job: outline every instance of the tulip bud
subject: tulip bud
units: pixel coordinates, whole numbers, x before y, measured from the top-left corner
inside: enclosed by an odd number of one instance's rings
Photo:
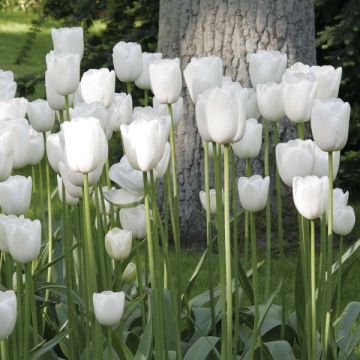
[[[336,69],[333,66],[326,65],[322,66],[312,66],[311,71],[315,76],[318,86],[317,84],[316,99],[325,99],[336,98],[338,97],[339,89],[340,84],[342,75],[342,68],[340,67]]]
[[[158,60],[151,64],[150,63],[149,71],[151,84],[151,88],[154,95],[159,103],[166,104],[175,103],[179,98],[181,94],[182,88],[182,79],[180,67],[180,62],[178,58],[173,59],[164,59]]]
[[[155,168],[163,156],[165,150],[166,138],[165,129],[159,120],[143,121],[139,120],[131,123],[130,125],[121,124],[121,131],[126,155],[132,167],[143,172],[149,171]]]
[[[348,137],[350,113],[350,104],[339,99],[330,99],[328,100],[315,100],[311,115],[311,127],[313,136],[316,143],[323,151],[330,152],[341,150],[345,147]]]
[[[45,151],[44,138],[42,133],[38,132],[31,127],[29,128],[30,136],[29,150],[28,159],[28,165],[37,165],[42,160]]]
[[[243,136],[240,141],[232,144],[231,145],[235,154],[241,159],[249,159],[256,158],[260,151],[262,143],[262,125],[258,123],[256,119],[250,117],[246,122],[245,132]]]
[[[103,103],[99,102],[94,102],[90,104],[84,102],[78,104],[73,108],[69,108],[70,117],[71,119],[76,118],[90,118],[92,117],[98,119],[102,128],[105,129],[108,121],[108,113]]]
[[[38,99],[29,103],[27,111],[29,120],[30,123],[35,130],[39,132],[45,132],[49,131],[53,128],[55,121],[55,111],[51,109],[47,101],[42,99]]]
[[[141,75],[135,82],[136,86],[141,89],[143,89],[150,90],[151,88],[149,69],[150,64],[158,60],[162,59],[162,54],[160,53],[151,53],[143,52],[142,55],[142,70]]]
[[[46,98],[50,108],[56,111],[59,110],[63,110],[65,107],[65,98],[64,96],[57,93],[50,80],[48,71],[46,71],[45,74],[45,80]],[[73,102],[74,95],[69,95],[69,102],[70,106]]]
[[[63,133],[61,130],[60,132],[51,134],[48,135],[46,141],[46,148],[48,161],[50,165],[54,172],[59,173],[59,167],[58,167],[60,162],[64,162],[64,149],[63,151],[64,144]]]
[[[278,51],[264,50],[258,50],[257,53],[250,54],[248,57],[249,67],[249,73],[251,81],[253,88],[256,88],[257,84],[262,84],[272,82],[280,82],[287,65],[287,55],[283,54]]]
[[[23,98],[14,98],[10,100],[5,102],[0,101],[0,120],[7,119],[5,118],[21,119],[25,118],[28,106],[28,102],[27,99]]]
[[[206,117],[205,112],[205,107],[206,99],[203,95],[199,95],[197,98],[195,106],[195,114],[198,131],[203,141],[211,142],[213,140],[212,139],[208,130]]]
[[[283,99],[283,83],[278,84],[273,82],[274,83],[258,84],[256,91],[257,99],[261,115],[268,121],[278,121],[282,119],[285,115]]]
[[[0,182],[7,180],[11,174],[13,166],[13,154],[14,150],[13,146],[14,140],[14,133],[10,130],[0,130]]]
[[[210,212],[211,214],[215,214],[217,209],[216,204],[216,191],[215,189],[211,189],[209,190],[210,204]],[[206,210],[206,192],[202,191],[200,191],[199,194],[201,204],[204,210]],[[223,194],[222,195],[223,197]]]
[[[0,101],[8,101],[14,98],[16,93],[17,85],[15,81],[14,80],[14,76],[12,71],[4,71],[0,69]]]
[[[187,87],[192,100],[196,103],[197,96],[207,90],[213,87],[222,87],[222,79],[223,67],[221,58],[217,56],[206,56],[208,57],[192,58],[186,67],[184,71],[184,76]]]
[[[133,239],[142,239],[146,237],[146,214],[144,205],[139,205],[133,208],[123,209],[120,210],[120,221],[123,229],[131,231]]]
[[[133,82],[137,80],[140,76],[142,72],[142,53],[141,46],[137,43],[121,41],[115,45],[113,49],[113,61],[116,75],[119,80],[123,82]]]
[[[348,191],[344,192],[343,190],[339,188],[335,188],[334,190],[333,188],[333,207],[336,208],[342,208],[347,206],[349,197],[349,193]]]
[[[0,341],[7,338],[13,331],[15,327],[17,315],[17,300],[14,291],[10,290],[6,291],[0,291],[0,324],[1,322],[0,331]]]
[[[131,251],[132,241],[132,235],[131,231],[121,229],[117,228],[113,228],[106,234],[105,239],[105,247],[108,254],[112,259],[117,260],[125,260],[129,255]]]
[[[57,54],[68,54],[66,53],[74,54],[78,54],[81,60],[84,51],[83,28],[81,27],[63,27],[58,29],[54,28],[51,29],[51,34],[54,47],[54,52]]]
[[[178,125],[182,118],[183,112],[183,99],[184,98],[180,97],[179,98],[174,104],[173,102],[172,107],[173,121],[175,128]],[[163,116],[168,116],[169,114],[167,104],[161,104],[157,101],[155,97],[153,99],[153,107],[158,113],[159,114]]]
[[[315,176],[308,176],[304,177],[295,177],[293,180],[293,196],[295,205],[299,213],[303,216],[309,220],[313,220],[322,216],[325,212],[327,208],[328,204],[328,194],[329,182],[326,176],[319,178]]]
[[[41,244],[41,224],[39,220],[30,221],[29,219],[19,218],[17,220],[8,224],[7,234],[8,238],[8,245],[9,251],[13,259],[18,262],[22,264],[28,263],[37,258],[40,252]]]
[[[6,181],[0,183],[0,205],[2,209],[5,214],[21,215],[26,213],[30,206],[32,187],[32,178],[18,175],[14,176],[10,176]]]
[[[285,184],[290,187],[292,186],[294,177],[299,176],[303,177],[312,174],[315,155],[314,148],[314,143],[310,140],[305,140],[297,139],[295,140],[291,140],[286,143],[281,143],[276,146],[276,162],[280,177]]]
[[[114,97],[115,89],[115,72],[106,68],[98,69],[91,69],[85,72],[82,77],[80,83],[82,96],[86,103],[100,102],[107,108],[111,105]]]
[[[80,58],[78,54],[64,53],[66,54],[56,54],[52,51],[46,55],[46,61],[48,78],[50,82],[52,87],[58,94],[63,96],[71,94],[75,92],[78,86],[80,79]]]
[[[70,169],[77,172],[88,173],[93,171],[102,164],[104,164],[107,157],[108,147],[107,139],[99,121],[94,118],[74,118],[69,122],[65,122],[63,125],[65,144],[65,153]]]
[[[112,105],[109,109],[109,125],[113,131],[120,132],[120,124],[129,124],[132,120],[132,114],[133,106],[132,99],[131,95],[128,95],[124,93],[118,93],[120,94],[115,93]]]
[[[355,218],[355,214],[354,209],[350,206],[346,206],[344,207],[334,208],[333,227],[333,232],[339,235],[343,235],[343,236],[347,235],[351,232],[354,227],[356,219]]]
[[[93,303],[95,314],[96,319],[101,325],[108,326],[112,326],[117,324],[121,319],[123,315],[124,308],[125,302],[125,293],[121,292],[103,291],[102,293],[93,293]]]
[[[244,209],[250,212],[257,212],[263,210],[265,207],[267,202],[270,180],[269,175],[264,178],[259,175],[255,175],[249,178],[245,177],[240,177],[238,181],[238,193],[241,205]]]
[[[320,177],[324,176],[328,176],[329,172],[328,152],[323,151],[315,144],[317,143],[312,143],[314,144],[315,155],[313,167],[312,174],[313,175]],[[339,168],[340,158],[340,151],[335,151],[337,152],[333,152],[333,177],[334,181],[336,179]]]
[[[135,264],[133,263],[129,263],[125,268],[125,269],[122,274],[122,280],[126,283],[130,283],[134,281],[136,279],[137,275],[137,269]]]
[[[75,205],[79,203],[79,198],[75,197],[73,197],[66,191],[66,187],[65,189],[65,203],[68,205]],[[58,192],[60,201],[63,202],[63,184],[61,176],[57,175]],[[65,185],[64,186],[65,188]]]

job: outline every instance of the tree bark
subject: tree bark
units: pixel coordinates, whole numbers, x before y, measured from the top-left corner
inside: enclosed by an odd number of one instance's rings
[[[163,57],[180,57],[182,70],[184,69],[192,57],[197,56],[217,55],[223,59],[224,73],[231,76],[233,81],[238,81],[244,86],[251,87],[248,72],[247,55],[260,49],[272,49],[287,53],[289,64],[299,61],[314,65],[316,59],[315,42],[314,8],[311,0],[160,0],[158,50],[163,53]],[[202,143],[196,127],[193,104],[184,84],[184,117],[177,129],[177,167],[180,196],[180,216],[182,245],[190,247],[199,247],[205,243],[205,225],[198,193],[203,187],[203,156]],[[283,120],[280,137],[282,141],[295,137],[295,128],[289,124],[288,120]],[[254,162],[254,172],[262,174],[262,162],[261,157]],[[289,196],[289,190],[285,189],[285,195]],[[274,175],[274,163],[272,169]]]

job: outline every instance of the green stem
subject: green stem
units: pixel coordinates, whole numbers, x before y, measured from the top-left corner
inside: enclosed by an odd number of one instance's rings
[[[337,318],[340,314],[341,290],[342,284],[341,280],[342,274],[342,265],[343,245],[343,235],[340,235],[339,244],[339,266],[337,280],[337,290],[336,309],[336,316]]]
[[[148,106],[149,102],[149,91],[148,89],[144,89],[144,105],[145,107]]]
[[[31,272],[31,265],[30,267],[30,275],[29,283],[31,296],[30,299],[30,305],[33,330],[33,334],[34,344],[32,345],[36,346],[40,337],[39,334],[38,323],[36,307],[35,295],[34,280],[34,279]]]
[[[246,209],[244,213],[245,218],[244,231],[244,266],[246,270],[248,269],[249,265],[249,213]],[[245,171],[246,177],[251,177],[252,170],[251,169],[251,164],[250,159],[246,159]]]
[[[298,137],[303,140],[304,140],[305,126],[305,124],[303,123],[298,123],[297,126],[298,133]]]
[[[311,309],[312,327],[311,331],[312,337],[312,359],[316,359],[317,352],[316,331],[316,326],[317,328],[316,321],[316,297],[315,268],[315,221],[311,219],[311,248],[310,252],[311,264],[310,268],[311,276]]]
[[[69,104],[69,95],[65,95],[65,105],[66,117],[65,121],[70,121]]]
[[[29,263],[25,265],[25,285],[24,316],[24,349],[23,347],[24,353],[24,360],[28,360],[30,351],[30,344],[29,340],[30,330],[30,313],[31,291],[31,286],[30,284],[32,275],[31,272],[31,263]]]
[[[1,351],[1,359],[6,360],[8,360],[9,359],[8,355],[7,346],[7,341],[8,340],[4,339],[0,341]]]
[[[320,271],[319,280],[320,278],[318,289],[319,287],[319,295],[318,295],[320,307],[319,308],[319,323],[321,327],[321,339],[322,347],[324,347],[325,322],[326,314],[326,261],[327,257],[326,240],[326,219],[324,214],[320,222]]]
[[[105,164],[106,183],[109,192],[111,189],[111,183],[110,179],[109,174],[110,169],[109,158],[107,158]],[[111,203],[110,205],[110,222],[112,227],[116,226],[115,225],[114,214],[114,207]]]
[[[34,212],[33,213],[34,218],[37,218],[37,200],[36,183],[36,168],[33,164],[33,166],[31,166],[32,174],[32,190],[33,196],[32,194]]]
[[[112,360],[113,356],[111,355],[113,355],[112,338],[112,331],[111,326],[108,326],[108,360]]]
[[[140,256],[140,252],[139,245],[140,247],[139,240],[137,239],[133,239],[133,241],[137,243],[135,247],[135,254],[136,270],[137,274],[138,290],[138,296],[142,296],[144,291],[143,287],[142,278],[142,269]],[[142,330],[144,331],[146,324],[146,318],[145,305],[143,300],[141,303],[141,310]]]
[[[126,84],[127,92],[128,95],[131,95],[132,91],[132,84],[131,82],[127,82]]]
[[[21,264],[17,262],[16,265],[16,276],[17,292],[16,290],[17,296],[17,333],[19,344],[18,342],[19,350],[20,355],[22,350],[23,348],[24,350],[23,341],[24,337],[23,336],[23,313],[22,309],[23,309],[22,305],[23,293],[23,281],[22,266]]]
[[[58,119],[60,124],[64,122],[64,114],[63,110],[59,110],[59,115]]]

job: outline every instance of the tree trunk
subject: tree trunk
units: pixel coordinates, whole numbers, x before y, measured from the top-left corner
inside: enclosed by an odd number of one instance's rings
[[[163,53],[163,57],[180,57],[182,70],[193,56],[217,55],[223,59],[224,73],[231,76],[233,81],[238,81],[244,86],[251,86],[249,81],[247,55],[260,49],[268,49],[279,50],[288,54],[289,64],[300,61],[310,64],[315,64],[315,36],[313,0],[160,0],[158,50]],[[199,247],[205,243],[205,225],[198,193],[203,187],[203,156],[202,143],[196,127],[193,104],[184,84],[184,117],[177,129],[177,168],[180,193],[180,206],[182,245],[190,247]],[[284,120],[281,129],[281,141],[295,137],[294,127]],[[261,158],[254,162],[254,172],[262,174],[262,162]]]

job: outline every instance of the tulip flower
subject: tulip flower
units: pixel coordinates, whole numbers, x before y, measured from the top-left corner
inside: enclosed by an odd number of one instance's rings
[[[320,178],[316,176],[307,176],[305,177],[295,177],[293,180],[293,197],[295,205],[299,213],[303,216],[309,220],[313,220],[322,216],[325,212],[327,208],[328,204],[328,196],[329,182],[328,177],[325,176]]]
[[[134,169],[146,172],[155,168],[162,158],[165,150],[166,138],[165,129],[159,120],[143,121],[139,120],[133,122],[129,125],[121,124],[121,129],[125,151],[130,164]]]
[[[30,206],[32,187],[32,178],[19,175],[11,176],[5,181],[0,183],[0,205],[4,213],[9,215],[12,214],[17,216],[26,213]]]
[[[65,98],[64,96],[57,93],[50,80],[48,71],[46,71],[45,74],[45,81],[46,97],[48,104],[50,108],[56,111],[59,110],[63,110],[65,107]],[[69,102],[70,106],[73,103],[74,97],[73,95],[69,95]]]
[[[208,56],[197,58],[193,57],[186,67],[184,71],[184,76],[185,80],[190,96],[194,103],[196,103],[197,96],[207,90],[213,87],[222,87],[222,79],[223,67],[221,58],[217,56]]]
[[[315,100],[311,115],[311,128],[315,143],[324,151],[331,152],[342,150],[345,146],[348,138],[350,113],[350,104],[339,99],[330,99],[328,100]]]
[[[112,259],[117,260],[124,260],[130,255],[132,243],[132,232],[128,230],[125,230],[117,228],[113,228],[106,233],[105,240],[105,247],[108,254]]]
[[[182,79],[180,67],[180,62],[178,58],[173,59],[164,59],[158,60],[151,64],[150,65],[149,70],[151,86],[152,91],[158,102],[162,104],[171,104],[176,102],[179,98],[181,94],[182,88]]]
[[[294,177],[300,176],[303,177],[312,174],[313,166],[315,157],[314,144],[311,140],[305,140],[297,139],[295,140],[291,140],[286,143],[279,143],[276,147],[276,162],[280,177],[285,184],[290,187],[292,186]]]
[[[283,83],[278,84],[273,82],[272,83],[258,84],[256,90],[257,100],[259,108],[261,114],[266,120],[276,122],[274,121],[279,121],[285,116],[283,96]]]
[[[105,130],[108,120],[108,113],[103,103],[99,102],[94,102],[90,104],[84,102],[78,104],[72,108],[69,109],[70,117],[71,119],[76,118],[90,118],[92,117],[98,119],[102,128]]]
[[[65,190],[70,196],[74,198],[78,198],[82,197],[82,188],[83,187],[74,185],[70,180],[69,176],[69,172],[68,172],[64,163],[60,162],[58,166],[59,168],[59,172],[62,180],[64,184]]]
[[[104,196],[107,201],[111,204],[117,207],[124,208],[128,208],[133,207],[137,205],[142,202],[144,197],[143,194],[136,194],[126,191],[128,190],[122,189],[117,189],[113,187],[109,190],[104,192]]]
[[[123,229],[131,231],[133,239],[142,239],[146,237],[146,214],[144,205],[139,205],[133,208],[123,209],[120,210],[120,221]]]
[[[248,97],[247,102],[247,119],[252,118],[259,119],[260,115],[260,112],[257,100],[257,95],[254,89],[252,88],[246,88]]]
[[[296,62],[287,69],[286,68],[285,74],[288,74],[289,72],[294,73],[303,73],[305,74],[310,73],[311,69],[312,68],[308,65],[301,62]]]
[[[15,327],[17,316],[17,299],[15,293],[11,289],[7,291],[0,291],[0,325],[1,323],[0,330],[0,341],[7,338],[13,331]]]
[[[205,108],[206,98],[201,95],[197,97],[197,98],[195,106],[195,115],[198,131],[203,141],[211,142],[213,140],[212,139],[208,130],[206,116],[205,112]]]
[[[14,138],[14,133],[10,130],[5,130],[7,129],[1,130],[0,128],[0,182],[6,181],[11,174],[13,166]]]
[[[265,207],[267,202],[270,180],[269,175],[264,178],[259,175],[255,175],[249,178],[247,177],[240,177],[238,181],[238,192],[241,205],[244,209],[250,212],[257,212],[263,210]]]
[[[68,163],[71,170],[76,172],[89,173],[93,171],[102,164],[104,164],[108,153],[108,143],[104,132],[98,119],[92,118],[74,118],[69,122],[65,122],[63,125],[65,144],[65,152]]]
[[[283,54],[278,51],[264,50],[260,50],[255,53],[248,55],[249,69],[249,73],[251,81],[253,88],[256,88],[257,84],[262,84],[272,82],[280,82],[287,65],[287,55]]]
[[[143,52],[142,55],[142,71],[140,76],[135,82],[136,86],[141,89],[148,90],[152,89],[151,88],[150,78],[149,71],[150,64],[156,61],[162,59],[162,54],[160,53],[151,53]]]
[[[258,123],[255,118],[249,118],[246,122],[245,132],[243,136],[240,141],[231,144],[235,154],[241,159],[252,159],[257,157],[260,151],[262,143],[262,125]]]
[[[115,89],[115,72],[106,68],[98,69],[91,69],[85,72],[82,77],[80,83],[81,89],[81,93],[83,98],[86,103],[100,102],[107,108],[111,105],[114,97]]]
[[[312,66],[311,71],[315,76],[318,86],[317,84],[316,99],[325,99],[336,98],[338,97],[339,89],[340,84],[342,75],[342,68],[340,67],[336,69],[333,66],[326,65],[322,66]]]
[[[7,232],[6,234],[7,229],[7,225],[11,218],[17,218],[13,215],[9,216],[2,214],[0,214],[0,252],[8,253],[8,249]]]
[[[216,204],[216,190],[214,189],[210,189],[209,193],[210,199],[210,212],[211,214],[215,214],[217,209]],[[206,209],[206,192],[204,191],[200,191],[199,194],[200,201],[202,206],[205,211]],[[223,197],[223,194],[222,195]]]
[[[113,61],[116,75],[119,80],[123,82],[133,82],[137,80],[141,76],[142,70],[142,53],[141,46],[137,43],[121,41],[115,45],[113,49]]]
[[[108,110],[109,113],[108,118],[109,125],[112,130],[119,132],[121,124],[129,124],[132,120],[132,114],[133,106],[132,99],[131,95],[128,95],[124,93],[119,93],[118,95],[116,92],[112,104]]]
[[[51,29],[51,33],[54,49],[55,54],[75,54],[79,55],[80,59],[82,58],[84,50],[84,36],[82,27],[63,27],[58,29],[54,28]]]
[[[60,131],[60,132],[47,135],[46,144],[47,157],[50,165],[54,172],[59,173],[59,167],[58,167],[60,162],[64,162],[64,142],[63,131]]]
[[[314,161],[312,173],[312,175],[315,175],[319,177],[326,176],[328,175],[329,171],[328,153],[324,151],[323,151],[314,143],[315,156]],[[333,152],[333,179],[335,179],[337,175],[339,169],[340,157],[340,151],[335,151],[337,152]]]
[[[296,123],[303,123],[310,120],[311,112],[317,89],[317,83],[315,80],[315,76],[311,73],[293,73],[289,72],[284,74],[283,81],[283,97],[285,113],[289,120]]]
[[[75,92],[78,86],[80,79],[80,58],[78,54],[73,54],[69,53],[63,54],[56,54],[52,51],[46,55],[47,75],[52,87],[58,94],[63,96],[71,94]]]
[[[168,141],[165,145],[165,149],[162,157],[160,161],[155,168],[154,171],[155,178],[160,178],[164,176],[168,168],[170,160],[171,151],[169,142]]]
[[[39,220],[32,221],[29,219],[22,218],[18,218],[17,221],[14,221],[8,224],[7,232],[9,252],[14,260],[22,264],[28,263],[37,258],[40,252],[41,244],[41,224]]]
[[[79,198],[75,197],[73,197],[66,191],[66,187],[65,189],[65,201],[67,205],[75,205],[79,203]],[[63,184],[61,176],[57,175],[58,194],[59,196],[60,201],[63,202]]]
[[[0,101],[8,101],[14,98],[16,93],[17,85],[15,81],[14,80],[14,76],[12,71],[4,71],[0,69]]]
[[[29,102],[27,112],[29,121],[32,126],[36,131],[41,132],[45,132],[49,131],[53,128],[55,121],[55,111],[51,109],[47,101],[42,99],[38,99],[32,102]]]
[[[93,303],[95,314],[96,319],[101,325],[108,326],[112,326],[117,324],[122,319],[125,303],[125,293],[121,292],[103,291],[102,293],[93,293]]]
[[[349,193],[348,191],[344,192],[343,190],[339,188],[335,188],[334,190],[333,188],[333,207],[336,208],[342,208],[347,206],[349,197]]]
[[[183,99],[184,98],[180,97],[179,98],[174,104],[173,102],[172,106],[173,122],[175,127],[178,127],[177,126],[181,120],[183,115]],[[162,116],[168,116],[168,109],[166,104],[161,104],[157,101],[155,97],[153,99],[153,108]]]
[[[343,235],[343,236],[347,235],[351,232],[354,227],[356,219],[355,218],[355,214],[354,209],[350,206],[346,206],[344,207],[334,207],[333,228],[333,232],[339,235]]]
[[[45,149],[44,138],[42,133],[38,132],[31,127],[29,128],[30,138],[29,149],[28,160],[28,164],[33,166],[39,164],[42,159],[44,155]]]
[[[28,108],[28,103],[27,99],[23,98],[14,98],[8,101],[0,101],[0,120],[2,120],[8,118],[21,119],[25,118],[26,113]]]
[[[125,268],[122,274],[122,279],[125,283],[129,283],[133,282],[136,278],[137,276],[137,269],[135,264],[133,263],[129,263]]]

